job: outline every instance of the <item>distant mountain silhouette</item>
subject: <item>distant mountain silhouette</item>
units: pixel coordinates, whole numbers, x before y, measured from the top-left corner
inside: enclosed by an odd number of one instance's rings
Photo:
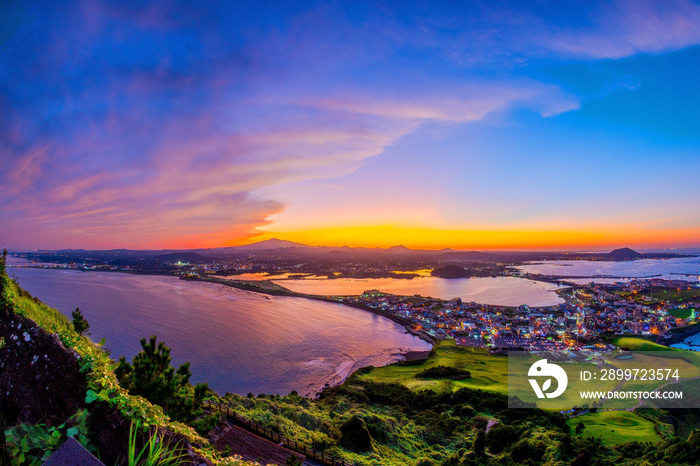
[[[414,250],[408,248],[402,245],[396,245],[398,246],[393,246],[386,249],[386,253],[398,254],[414,252]]]
[[[291,241],[273,238],[271,239],[262,241],[245,245],[236,246],[229,249],[251,251],[270,250],[283,248],[298,247],[309,248],[312,247],[304,244]]]
[[[637,259],[643,257],[642,254],[635,251],[630,248],[619,248],[621,249],[616,249],[607,254],[607,258],[608,257],[614,260],[622,260]]]
[[[326,253],[327,255],[328,256],[347,257],[352,255],[351,252],[343,250],[331,250]]]
[[[341,246],[343,247],[313,246],[286,240],[281,240],[276,238],[245,245],[213,249],[212,252],[231,253],[257,253],[279,249],[281,254],[287,252],[297,255],[336,257],[346,257],[350,255],[366,256],[371,255],[378,255],[418,257],[436,257],[459,260],[493,260],[496,254],[473,251],[458,251],[448,248],[437,250],[412,249],[403,245],[397,245],[386,248],[373,248]]]

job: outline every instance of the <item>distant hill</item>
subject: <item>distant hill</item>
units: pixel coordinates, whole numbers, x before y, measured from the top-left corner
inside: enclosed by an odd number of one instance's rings
[[[399,246],[395,246],[389,247],[386,251],[387,253],[396,254],[400,254],[414,252],[414,251],[402,245],[397,245]]]
[[[412,250],[403,245],[398,245],[400,246],[393,246],[389,248],[387,248],[386,252],[397,252],[399,253],[404,252],[408,252]]]
[[[192,252],[175,252],[173,253],[165,254],[154,257],[153,259],[158,261],[174,263],[180,262],[185,263],[201,263],[206,262],[210,259],[199,254]]]
[[[283,248],[295,247],[310,248],[311,246],[291,241],[273,238],[271,239],[262,241],[245,245],[231,247],[226,249],[231,249],[245,251],[252,251],[271,250]]]
[[[431,271],[431,275],[436,277],[452,279],[453,278],[466,278],[470,277],[470,272],[464,268],[457,265],[445,265],[447,266],[437,268]]]
[[[325,254],[329,257],[337,257],[344,258],[352,256],[351,252],[342,250],[331,250],[333,251],[329,251]]]
[[[616,249],[607,254],[607,257],[614,260],[626,260],[637,259],[643,257],[643,254],[637,252],[629,248],[619,248],[621,249]]]

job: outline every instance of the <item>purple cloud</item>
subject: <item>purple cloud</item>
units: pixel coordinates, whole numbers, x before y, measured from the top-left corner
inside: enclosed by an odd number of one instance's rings
[[[618,2],[589,12],[590,24],[574,27],[534,13],[486,3],[469,11],[404,11],[401,5],[383,8],[323,5],[307,7],[283,4],[262,13],[243,4],[212,4],[204,8],[183,2],[78,2],[26,7],[24,21],[0,51],[0,182],[3,188],[0,198],[0,241],[16,247],[104,247],[215,246],[254,237],[273,215],[285,210],[285,197],[266,198],[259,194],[284,184],[346,175],[426,123],[465,124],[521,108],[547,118],[579,108],[582,98],[554,84],[511,71],[548,53],[566,57],[617,58],[640,52],[660,52],[698,43],[698,6],[692,3]]]

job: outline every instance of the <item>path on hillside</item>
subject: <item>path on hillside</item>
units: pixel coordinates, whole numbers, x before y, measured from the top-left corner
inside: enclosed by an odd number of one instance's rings
[[[229,407],[212,400],[206,400],[202,403],[206,413],[211,413],[217,411],[224,415],[222,422],[214,429],[209,434],[210,441],[218,448],[222,450],[228,449],[232,452],[252,461],[284,465],[292,454],[301,460],[305,466],[352,466],[346,462],[322,452],[317,451],[303,444],[288,438],[247,418],[242,417]]]
[[[244,460],[258,462],[264,464],[272,464],[285,465],[289,458],[294,454],[303,464],[312,464],[305,461],[305,456],[288,449],[271,441],[254,434],[240,427],[231,424],[230,422],[226,421],[217,428],[217,432],[212,435],[212,443],[219,451],[229,448],[232,454],[241,456]]]

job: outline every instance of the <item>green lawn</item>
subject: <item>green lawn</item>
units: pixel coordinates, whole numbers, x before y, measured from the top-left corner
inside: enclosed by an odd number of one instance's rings
[[[599,412],[586,414],[567,420],[567,424],[572,428],[572,435],[578,435],[573,433],[576,426],[579,422],[583,422],[585,429],[581,435],[588,437],[594,436],[601,438],[604,445],[613,445],[630,441],[651,442],[658,442],[662,440],[654,428],[654,423],[632,412],[626,411],[601,411]]]
[[[688,290],[672,290],[670,291],[664,290],[655,291],[651,294],[651,298],[655,301],[676,302],[683,302],[695,299],[700,298],[700,290],[696,289],[692,289]],[[636,302],[642,303],[646,302],[643,297],[649,297],[649,292],[638,293],[634,292],[635,293],[621,291],[612,292],[626,299],[632,299]]]
[[[620,337],[612,340],[612,344],[613,344],[619,347],[633,351],[675,351],[672,349],[667,347],[641,338],[629,337]]]
[[[656,299],[665,301],[670,302],[686,301],[700,297],[700,290],[696,289],[692,289],[688,290],[657,291],[653,292],[652,297]]]
[[[690,317],[692,310],[690,309],[674,308],[668,310],[668,314],[674,317],[684,319]]]
[[[410,388],[429,388],[439,390],[456,390],[463,387],[467,387],[507,394],[508,361],[506,356],[490,354],[487,350],[456,347],[454,340],[445,340],[438,343],[435,356],[420,364],[408,366],[394,365],[376,368],[367,373],[360,376],[360,380],[379,382],[393,382],[400,383]],[[424,370],[439,365],[462,368],[471,372],[471,379],[457,380],[416,379],[415,374]]]

